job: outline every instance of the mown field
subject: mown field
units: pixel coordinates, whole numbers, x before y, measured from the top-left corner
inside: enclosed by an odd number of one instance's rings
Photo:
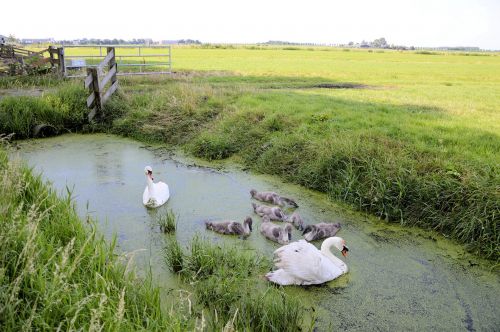
[[[18,137],[27,137],[36,122],[56,123],[57,127],[75,130],[105,130],[147,141],[181,147],[193,155],[211,160],[229,158],[259,172],[278,175],[285,179],[326,193],[336,200],[347,202],[355,208],[374,214],[388,221],[434,229],[465,244],[471,249],[493,259],[499,259],[500,163],[500,57],[496,54],[379,51],[375,50],[346,50],[329,48],[255,47],[175,47],[172,52],[174,76],[121,78],[121,94],[107,106],[105,125],[86,125],[85,108],[78,106],[86,97],[80,83],[60,83],[49,80],[2,81],[1,86],[53,85],[54,92],[41,98],[4,98],[0,103],[0,132],[18,132]]]

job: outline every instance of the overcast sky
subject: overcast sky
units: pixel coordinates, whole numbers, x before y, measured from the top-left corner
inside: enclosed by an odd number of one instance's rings
[[[97,38],[151,38],[155,40],[198,39],[204,42],[224,42],[249,43],[276,40],[322,43],[346,43],[385,37],[389,43],[411,46],[476,46],[487,49],[500,49],[500,0],[317,0],[296,1],[292,0],[184,0],[172,1],[124,0],[120,1],[92,0],[79,1],[71,0],[27,0],[21,1],[2,1],[0,8],[0,35],[12,34],[19,38],[41,38],[52,37],[56,39]]]

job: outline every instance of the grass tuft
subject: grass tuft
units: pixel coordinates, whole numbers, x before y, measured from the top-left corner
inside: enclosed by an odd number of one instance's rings
[[[175,214],[174,214],[172,210],[168,210],[165,214],[161,214],[157,216],[157,222],[160,228],[160,230],[164,233],[175,233],[177,224],[177,218]]]

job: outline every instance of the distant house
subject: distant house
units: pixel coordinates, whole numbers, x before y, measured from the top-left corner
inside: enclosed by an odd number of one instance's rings
[[[0,45],[4,45],[6,42],[7,38],[6,36],[0,35]]]
[[[21,43],[24,44],[44,44],[53,43],[55,42],[54,38],[46,38],[36,39],[33,38],[29,39],[21,39]]]
[[[159,42],[163,45],[173,45],[178,44],[178,40],[162,40]]]

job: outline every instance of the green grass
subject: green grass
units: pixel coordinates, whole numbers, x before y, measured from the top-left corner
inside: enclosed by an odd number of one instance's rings
[[[334,199],[344,201],[361,211],[367,211],[388,221],[434,229],[465,244],[472,250],[493,259],[500,258],[498,219],[500,212],[500,153],[500,101],[500,58],[497,53],[442,53],[384,51],[380,53],[353,49],[348,52],[333,48],[295,48],[291,50],[273,46],[205,47],[179,47],[173,49],[174,68],[180,72],[171,77],[146,77],[120,78],[121,94],[107,105],[111,132],[145,141],[179,146],[196,156],[210,160],[230,158],[259,172],[277,175],[288,181],[327,193]],[[361,89],[324,89],[325,84],[344,86],[350,84],[361,85]],[[19,120],[16,131],[27,133],[33,122]],[[9,112],[5,121],[10,121],[17,110]],[[19,119],[31,119],[29,111]]]
[[[206,75],[163,80],[139,79],[123,80],[127,109],[122,117],[114,121],[113,132],[139,139],[183,146],[193,155],[211,160],[231,157],[235,160],[259,172],[278,175],[288,181],[327,193],[334,199],[348,202],[357,209],[369,212],[389,221],[435,229],[468,245],[471,250],[484,253],[490,258],[498,259],[500,239],[497,220],[500,208],[498,189],[500,181],[498,172],[500,141],[497,134],[487,127],[479,129],[443,108],[425,105],[355,101],[330,91],[308,88],[326,80],[315,78],[300,78]]]
[[[176,239],[170,239],[165,249],[165,256],[167,264],[173,271],[179,273],[184,281],[192,285],[197,307],[205,313],[204,317],[209,330],[221,330],[225,328],[230,330],[265,331],[300,331],[303,324],[304,308],[299,299],[286,293],[279,287],[270,286],[258,276],[269,269],[270,263],[251,252],[245,252],[235,247],[219,246],[195,236],[185,254]]]
[[[0,77],[0,88],[9,88],[7,89],[16,88],[20,88],[43,87],[53,87],[61,85],[64,81],[60,79],[57,75],[28,75],[24,76],[16,76]]]
[[[177,218],[175,214],[174,214],[172,210],[170,210],[165,213],[157,216],[157,222],[161,231],[164,233],[175,233],[177,225]]]
[[[16,133],[16,138],[31,137],[35,126],[45,124],[54,127],[58,132],[104,130],[146,141],[177,146],[196,156],[211,160],[230,158],[258,172],[277,175],[285,180],[324,192],[333,198],[392,222],[434,229],[463,243],[471,250],[494,260],[500,259],[500,233],[498,219],[500,212],[500,114],[500,59],[497,54],[428,53],[387,51],[383,53],[325,48],[284,48],[261,46],[229,47],[197,47],[175,48],[173,52],[174,66],[179,72],[171,77],[120,78],[120,93],[107,104],[103,125],[87,124],[84,104],[87,93],[78,81],[59,82],[47,77],[0,78],[0,87],[19,88],[53,86],[55,90],[41,97],[6,97],[0,100],[0,134]],[[171,235],[166,239],[165,260],[172,271],[179,274],[193,295],[194,309],[182,299],[169,312],[161,311],[159,290],[153,287],[150,280],[136,279],[114,253],[115,242],[109,244],[78,219],[69,196],[60,198],[25,166],[7,160],[5,152],[0,152],[0,301],[0,330],[87,329],[101,327],[106,330],[190,330],[202,326],[210,330],[294,330],[303,325],[304,310],[297,299],[259,279],[271,264],[255,254],[194,239],[186,251]],[[363,89],[321,89],[318,85],[364,84]],[[172,230],[173,216],[171,212],[160,219]]]
[[[86,122],[88,110],[85,106],[86,97],[86,93],[79,84],[72,83],[61,86],[56,92],[40,97],[23,96],[21,97],[6,97],[0,100],[0,132],[5,133],[15,133],[15,138],[25,138],[32,137],[34,128],[38,125],[47,125],[53,127],[56,132],[62,132],[81,129]]]
[[[34,176],[31,170],[16,161],[8,161],[6,153],[0,150],[0,220],[0,331],[38,330],[96,330],[119,331],[156,330],[185,330],[188,324],[177,315],[170,315],[161,310],[159,289],[152,285],[150,278],[137,279],[127,267],[127,262],[115,254],[115,240],[109,244],[96,232],[94,223],[85,224],[78,217],[69,194],[60,198],[42,181],[40,176]]]

